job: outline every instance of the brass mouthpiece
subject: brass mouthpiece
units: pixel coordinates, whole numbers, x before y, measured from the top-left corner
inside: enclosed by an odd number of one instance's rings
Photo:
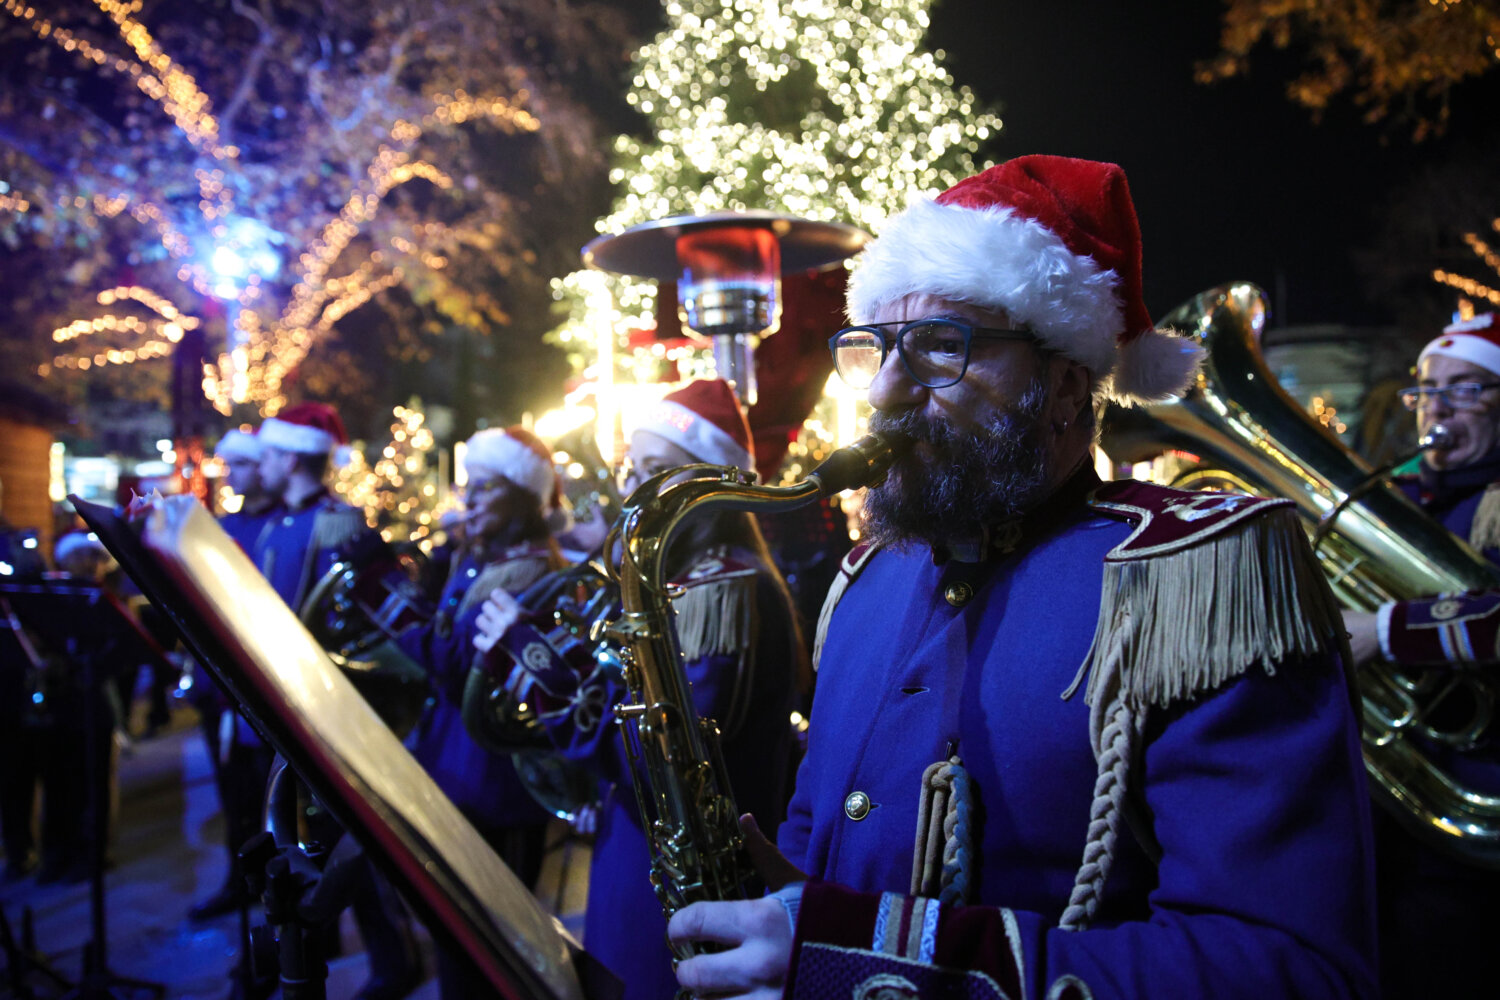
[[[1420,451],[1430,450],[1445,451],[1453,448],[1453,438],[1451,432],[1443,425],[1439,424],[1434,426],[1428,433],[1422,436],[1418,443]]]
[[[821,495],[830,496],[847,490],[877,485],[883,480],[891,465],[912,446],[912,439],[903,435],[886,432],[873,432],[859,440],[834,452],[809,474],[809,478],[818,480]]]

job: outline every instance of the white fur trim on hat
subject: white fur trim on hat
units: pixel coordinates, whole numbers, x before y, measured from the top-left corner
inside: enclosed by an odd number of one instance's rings
[[[257,435],[244,432],[236,428],[231,428],[222,435],[214,450],[215,457],[225,461],[236,459],[259,460],[263,451],[263,445]]]
[[[1005,311],[1013,321],[1034,331],[1042,344],[1081,363],[1101,379],[1114,371],[1117,339],[1124,322],[1124,312],[1115,292],[1118,276],[1087,257],[1076,256],[1054,232],[1006,207],[978,209],[938,203],[924,198],[893,218],[860,257],[850,280],[849,313],[855,324],[868,322],[878,308],[908,295],[923,293]]]
[[[855,263],[848,299],[850,319],[857,324],[869,322],[879,308],[912,294],[927,294],[1006,312],[1012,321],[1033,331],[1042,345],[1083,365],[1123,404],[1168,400],[1192,383],[1204,351],[1198,344],[1163,331],[1149,330],[1120,344],[1126,313],[1117,293],[1118,275],[1086,256],[1076,255],[1053,231],[1005,206],[979,209],[923,199],[893,218]]]
[[[284,451],[302,454],[332,454],[339,443],[333,434],[313,426],[292,423],[272,417],[263,421],[257,434],[263,447],[273,447]]]
[[[1166,402],[1183,394],[1195,381],[1206,352],[1197,342],[1165,330],[1150,330],[1121,345],[1115,370],[1110,382],[1109,395],[1117,401],[1126,405]]]
[[[710,464],[734,466],[752,472],[754,468],[751,454],[723,430],[693,410],[676,402],[664,399],[652,405],[632,430],[632,434],[641,431],[652,433],[681,447],[698,461]]]
[[[1500,376],[1500,345],[1495,344],[1496,333],[1480,333],[1489,329],[1492,317],[1486,314],[1473,320],[1453,324],[1446,328],[1444,333],[1426,345],[1419,356],[1418,364],[1431,355],[1449,356],[1478,366]]]
[[[498,428],[487,428],[476,433],[468,440],[463,461],[465,471],[470,482],[500,475],[531,492],[541,500],[543,512],[551,510],[556,473],[552,462],[544,459],[525,444]]]

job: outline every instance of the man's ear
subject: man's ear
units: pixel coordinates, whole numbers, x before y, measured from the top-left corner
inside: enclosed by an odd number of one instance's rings
[[[1092,406],[1092,379],[1089,372],[1081,363],[1065,357],[1057,356],[1053,358],[1052,385],[1052,397],[1057,408],[1056,416],[1065,419],[1071,423],[1076,423],[1086,408]]]

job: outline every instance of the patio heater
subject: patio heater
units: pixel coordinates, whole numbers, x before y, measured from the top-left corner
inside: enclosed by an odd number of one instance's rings
[[[716,373],[731,384],[744,407],[756,403],[754,352],[761,339],[774,334],[780,325],[780,275],[828,268],[860,251],[868,236],[852,224],[813,221],[768,211],[722,211],[699,216],[678,216],[640,224],[618,234],[598,237],[584,247],[582,255],[585,265],[620,274],[676,282],[681,322],[685,328],[712,342]]]

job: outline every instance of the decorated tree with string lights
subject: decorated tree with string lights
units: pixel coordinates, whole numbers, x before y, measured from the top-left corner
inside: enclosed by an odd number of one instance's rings
[[[333,489],[350,503],[364,510],[370,526],[378,528],[388,542],[423,542],[436,530],[435,512],[445,497],[447,483],[434,451],[435,441],[419,401],[413,400],[406,405],[394,407],[386,439],[371,447],[354,447],[350,462],[336,472]]]
[[[46,6],[2,0],[0,24],[0,245],[10,309],[0,360],[10,371],[33,370],[49,389],[77,402],[108,389],[162,398],[172,369],[155,360],[188,350],[188,392],[199,390],[219,411],[247,419],[276,412],[292,394],[315,391],[359,415],[384,411],[379,396],[405,398],[421,364],[442,353],[453,383],[488,375],[520,396],[544,394],[547,362],[533,327],[506,339],[520,321],[540,326],[549,305],[547,279],[562,270],[594,214],[604,179],[593,111],[615,69],[619,19],[601,4],[559,5],[548,0],[392,0],[373,6],[358,0],[75,0]],[[475,368],[486,353],[530,361],[528,378]],[[449,394],[483,393],[483,386],[448,385]],[[472,349],[487,338],[502,340],[504,349]],[[468,349],[446,347],[457,330]]]
[[[599,232],[616,232],[648,220],[727,209],[771,209],[817,220],[848,221],[872,230],[919,192],[941,190],[972,171],[981,146],[1001,123],[942,67],[940,55],[921,47],[929,25],[929,0],[668,0],[666,29],[636,54],[628,100],[650,121],[652,138],[618,137],[611,177],[621,191],[613,211],[598,223]],[[654,285],[582,270],[556,283],[557,295],[569,304],[569,320],[556,333],[581,372],[599,375],[601,364],[626,381],[660,378],[661,347],[629,342],[629,331],[653,325]],[[682,374],[693,374],[705,365],[700,352],[680,350]],[[614,333],[615,343],[600,344],[600,330]]]

